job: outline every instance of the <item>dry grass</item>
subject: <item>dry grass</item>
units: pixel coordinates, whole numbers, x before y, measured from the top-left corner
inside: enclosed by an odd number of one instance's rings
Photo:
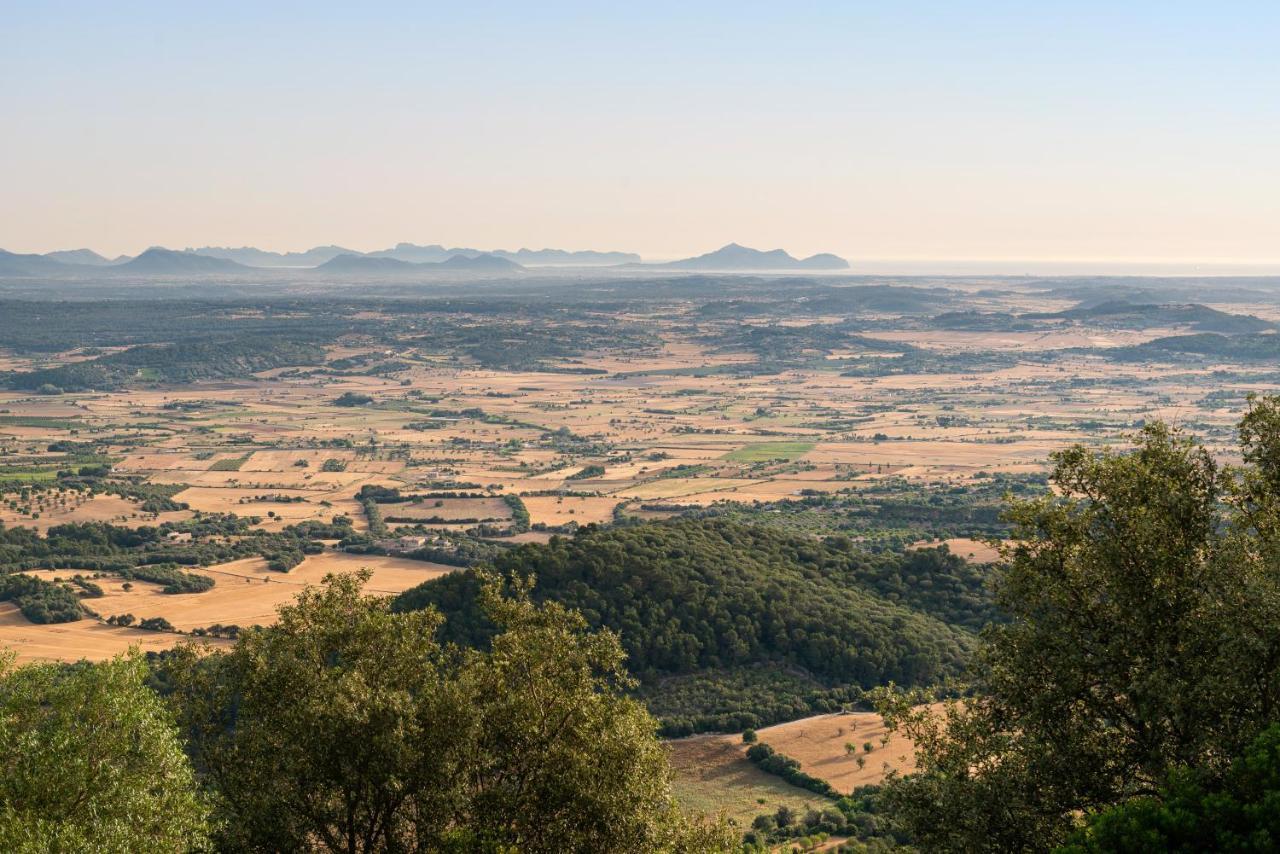
[[[695,736],[668,742],[674,775],[673,787],[677,798],[685,809],[710,815],[723,814],[745,829],[756,815],[775,812],[779,806],[786,805],[801,812],[827,803],[826,799],[790,785],[776,776],[763,772],[745,758],[745,751],[738,736]]]
[[[746,747],[738,733],[696,736],[667,742],[675,775],[675,792],[685,807],[710,814],[724,813],[745,827],[755,815],[776,810],[781,803],[802,810],[827,804],[828,800],[788,784],[773,775],[766,774],[746,759]],[[882,782],[890,769],[907,774],[915,767],[911,742],[899,734],[888,735],[888,744],[881,744],[888,733],[880,716],[870,712],[815,716],[758,730],[759,739],[778,751],[799,761],[804,772],[825,780],[843,794],[859,786]],[[845,747],[850,743],[865,760],[862,768]],[[863,744],[871,743],[872,751],[865,754]]]

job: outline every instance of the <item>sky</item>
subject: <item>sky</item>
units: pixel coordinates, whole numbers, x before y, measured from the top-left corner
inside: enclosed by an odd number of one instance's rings
[[[896,258],[917,266],[956,261],[1280,265],[1280,2],[914,2],[376,3],[0,2],[0,109],[0,247],[21,253],[87,246],[105,254],[135,253],[148,246],[254,245],[280,251],[333,243],[366,252],[402,241],[486,248],[622,249],[660,260],[704,252],[730,241],[803,255],[829,250],[857,263]]]

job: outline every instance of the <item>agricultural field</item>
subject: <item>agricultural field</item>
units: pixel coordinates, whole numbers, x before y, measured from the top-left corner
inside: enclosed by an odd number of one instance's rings
[[[888,772],[909,773],[914,767],[913,745],[898,733],[888,733],[880,716],[869,712],[849,712],[810,717],[757,730],[757,737],[779,752],[798,760],[804,772],[827,782],[841,792],[851,792],[855,787],[881,783]],[[668,742],[676,777],[677,796],[690,808],[713,813],[720,810],[744,827],[757,815],[773,812],[783,803],[801,812],[826,806],[824,798],[799,789],[760,769],[746,758],[748,746],[738,734],[694,735]]]

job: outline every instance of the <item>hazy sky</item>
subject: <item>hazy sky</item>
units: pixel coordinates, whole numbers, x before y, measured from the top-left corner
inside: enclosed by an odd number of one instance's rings
[[[599,3],[70,3],[0,0],[0,108],[0,247],[22,252],[89,246],[105,253],[134,253],[148,245],[254,245],[281,250],[334,242],[365,251],[401,241],[496,248],[543,247],[630,249],[657,259],[704,251],[731,240],[801,254],[830,250],[856,258],[1280,260],[1280,2],[1085,2]]]

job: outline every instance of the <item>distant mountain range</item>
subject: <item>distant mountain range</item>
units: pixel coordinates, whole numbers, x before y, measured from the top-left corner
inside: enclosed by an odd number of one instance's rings
[[[254,267],[316,267],[344,254],[359,255],[357,251],[338,246],[320,246],[301,252],[291,252],[281,253],[263,250],[253,247],[204,247],[186,250],[195,254],[232,261],[242,265]]]
[[[555,249],[534,250],[523,248],[513,252],[505,250],[487,251],[464,247],[448,248],[437,244],[419,245],[408,243],[399,243],[393,248],[366,253],[364,257],[387,258],[413,263],[438,263],[460,256],[474,258],[487,255],[511,261],[521,266],[608,266],[641,262],[641,257],[635,253],[588,251],[570,251]]]
[[[421,245],[402,242],[391,248],[365,253],[338,246],[321,246],[302,252],[276,253],[253,248],[204,247],[188,250],[196,254],[227,259],[249,266],[262,267],[317,267],[343,255],[355,257],[380,258],[412,263],[441,263],[458,256],[474,258],[487,255],[505,259],[522,266],[605,266],[640,262],[640,256],[633,253],[586,251],[570,251],[555,249],[534,250],[523,248],[514,252],[503,250],[488,251],[463,247],[448,248],[439,244]]]
[[[357,275],[392,275],[439,271],[502,273],[517,272],[525,268],[513,261],[490,254],[482,254],[473,257],[461,254],[450,256],[440,261],[413,262],[377,255],[342,254],[315,268],[317,273]]]
[[[132,259],[126,256],[111,261],[87,249],[52,252],[45,255],[20,255],[0,250],[0,276],[23,277],[106,275],[133,275],[137,276],[242,273],[251,271],[250,267],[227,260],[153,246]]]
[[[11,253],[0,249],[0,276],[17,277],[115,275],[201,275],[246,273],[254,269],[311,269],[328,274],[341,272],[371,274],[455,271],[510,273],[529,267],[612,267],[627,269],[650,269],[745,272],[828,271],[849,269],[848,261],[827,253],[798,259],[783,250],[762,251],[732,243],[713,252],[673,262],[644,264],[638,254],[612,251],[572,251],[556,249],[483,250],[400,243],[391,248],[362,254],[339,246],[320,246],[301,252],[274,252],[251,247],[205,247],[181,250],[152,247],[136,257],[121,256],[111,260],[89,249],[61,250],[40,255]]]
[[[82,268],[77,265],[66,264],[47,256],[35,254],[21,254],[0,250],[0,276],[12,276],[17,277],[57,275]]]
[[[781,249],[763,251],[731,243],[707,254],[662,264],[651,264],[643,266],[670,269],[708,271],[788,271],[792,270],[815,271],[845,270],[850,266],[845,259],[826,253],[814,255],[800,260]]]

